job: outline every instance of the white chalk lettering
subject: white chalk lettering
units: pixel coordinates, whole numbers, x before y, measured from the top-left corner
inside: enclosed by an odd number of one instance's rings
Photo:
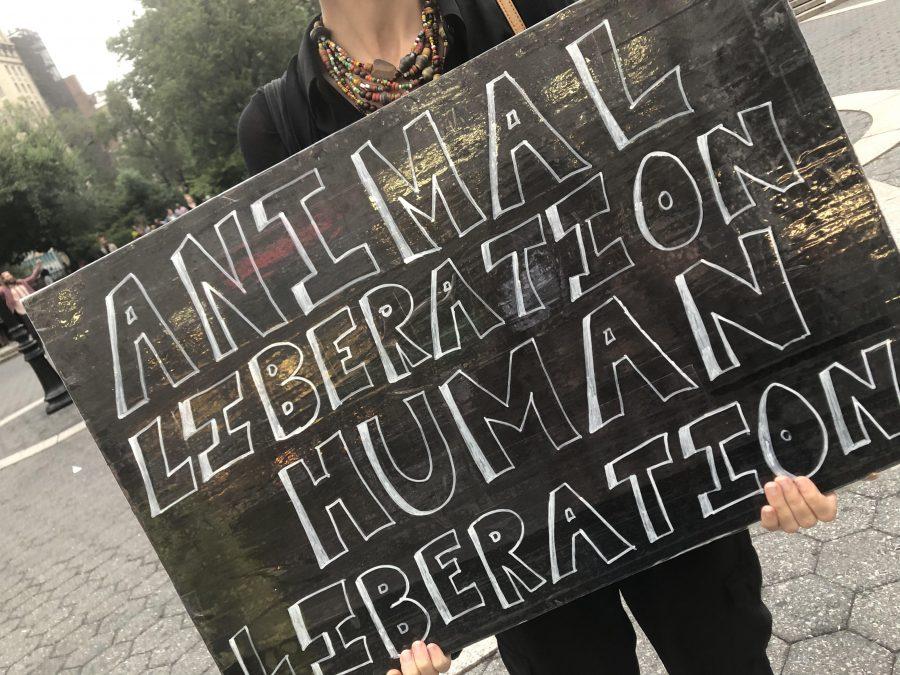
[[[480,339],[504,324],[503,320],[472,288],[463,277],[452,261],[448,259],[438,267],[431,271],[431,306],[430,311],[433,355],[435,359],[439,359],[449,353],[461,349],[460,328],[463,317]]]
[[[249,327],[254,335],[265,336],[286,323],[285,317],[274,301],[257,267],[236,213],[232,213],[214,226],[221,248],[221,256],[215,257],[191,234],[187,235],[170,258],[190,298],[211,348],[214,359],[218,361],[238,349],[234,328]],[[226,320],[223,308],[229,309],[228,315],[239,320],[238,326]],[[236,263],[232,252],[240,252]],[[238,269],[245,271],[239,274]]]
[[[488,143],[489,171],[494,219],[525,203],[519,160],[523,150],[528,152],[559,184],[574,175],[590,169],[590,165],[562,136],[544,117],[518,83],[507,71],[486,84],[488,111]],[[527,183],[538,180],[529,174]]]
[[[740,235],[739,239],[750,280],[705,260],[701,260],[676,277],[676,284],[687,314],[693,334],[710,381],[742,365],[725,332],[726,324],[752,337],[767,346],[780,351],[810,335],[809,330],[785,271],[772,230],[768,228]],[[714,332],[720,338],[714,342],[711,336]]]
[[[583,318],[583,333],[590,432],[594,433],[614,420],[624,416],[626,411],[621,383],[623,364],[627,364],[663,403],[680,394],[698,387],[687,375],[645,331],[618,297],[615,296]]]
[[[578,548],[579,541],[586,543],[607,566],[633,550],[634,546],[618,533],[602,515],[567,483],[551,491],[548,504],[548,533],[552,583],[556,584],[562,579],[577,572]]]
[[[794,476],[799,475],[812,476],[816,474],[826,459],[829,444],[826,426],[818,412],[804,396],[788,386],[778,383],[771,383],[760,397],[758,429],[759,444],[767,464],[776,475]],[[794,473],[784,467],[785,457],[791,458],[791,463],[800,463],[803,468]],[[772,435],[773,428],[778,431]]]
[[[311,380],[299,375],[304,359],[302,350],[295,344],[288,342],[280,342],[269,345],[253,357],[248,363],[248,368],[269,422],[275,439],[280,441],[300,434],[318,419],[321,403],[317,388]]]
[[[112,359],[117,413],[120,420],[149,402],[145,368],[146,362],[164,376],[170,386],[177,387],[199,371],[155,306],[138,278],[133,274],[129,274],[105,296],[105,303]]]
[[[129,444],[138,466],[147,495],[151,516],[155,518],[197,491],[197,483],[192,459],[180,436],[180,429],[172,430],[167,422],[166,436],[169,440],[169,449],[164,439],[163,418],[157,417],[148,425],[129,438]],[[178,444],[179,455],[186,457],[175,466],[171,466],[169,455],[174,444]]]
[[[324,197],[325,187],[317,170],[313,170],[265,195],[250,206],[259,233],[275,222],[281,224],[301,258],[305,268],[305,276],[292,287],[294,297],[304,313],[308,314],[316,307],[355,284],[380,273],[380,269],[372,255],[368,244],[361,244],[338,254],[333,251],[311,212],[310,202],[317,197]],[[302,214],[297,212],[297,203],[302,208]]]
[[[522,589],[532,593],[545,584],[546,580],[516,554],[525,535],[524,523],[518,514],[509,509],[498,509],[482,515],[469,526],[468,532],[500,603],[503,608],[507,609],[523,602]]]
[[[484,242],[481,247],[482,257],[486,271],[491,272],[503,262],[510,262],[512,286],[517,316],[521,317],[545,308],[532,277],[529,253],[533,250],[546,245],[541,215],[539,214],[525,222]]]
[[[686,459],[701,454],[706,458],[712,489],[697,495],[703,517],[707,518],[723,510],[763,493],[756,468],[736,466],[727,446],[741,445],[734,442],[743,437],[746,441],[752,438],[742,407],[739,403],[735,402],[705,414],[679,429],[679,437],[683,455]]]
[[[837,435],[845,455],[871,444],[871,438],[864,417],[886,440],[892,440],[900,436],[900,388],[893,355],[893,339],[860,351],[865,375],[860,375],[840,363],[834,363],[819,374]]]
[[[359,301],[365,320],[370,330],[389,382],[394,383],[406,378],[413,369],[431,358],[431,354],[412,339],[408,332],[415,307],[412,293],[404,286],[392,283],[378,286],[366,292]]]
[[[342,675],[355,671],[373,663],[366,636],[356,626],[358,622],[347,593],[345,580],[341,580],[304,597],[287,609],[302,649],[306,653],[310,652],[312,647],[319,656],[310,666],[314,675]],[[323,631],[314,636],[310,632],[310,626],[320,627]]]
[[[345,306],[308,330],[306,336],[323,379],[323,383],[332,408],[336,410],[343,403],[360,392],[374,387],[364,359],[354,365],[347,367],[355,358],[351,345],[355,342],[350,339],[357,331],[357,323],[350,308]],[[359,347],[358,339],[355,343]]]
[[[462,574],[459,555],[450,555],[462,549],[455,529],[451,530],[431,540],[416,552],[414,556],[425,586],[446,625],[463,616],[485,605],[484,599],[475,582],[469,584],[460,588],[456,579]]]
[[[409,178],[397,168],[368,141],[352,155],[352,160],[366,191],[378,210],[396,245],[406,263],[439,250],[453,236],[462,237],[487,219],[462,180],[430,113],[426,111],[404,126],[403,130],[409,163]],[[430,191],[422,189],[430,184]],[[439,214],[439,201],[443,207]]]
[[[648,440],[635,448],[619,456],[605,465],[605,472],[609,488],[612,489],[623,483],[628,482],[633,494],[641,522],[644,528],[649,542],[654,542],[672,533],[674,529],[668,515],[653,472],[673,462],[669,448],[668,434],[664,433]]]
[[[410,596],[410,585],[408,577],[401,569],[391,565],[383,565],[365,571],[357,577],[356,587],[376,627],[377,631],[391,658],[399,658],[398,644],[402,650],[416,640],[425,640],[429,634],[431,625],[430,615],[422,604]],[[415,625],[410,625],[411,615],[415,615],[416,621]],[[401,608],[397,613],[399,617],[394,618],[394,611]]]
[[[622,150],[634,141],[673,120],[694,112],[687,98],[682,81],[680,65],[674,67],[635,98],[632,94],[618,48],[615,42],[609,20],[605,20],[567,46],[567,51],[581,80],[585,87],[617,149]],[[642,51],[642,59],[648,56]]]
[[[561,264],[569,280],[571,302],[573,302],[635,266],[621,236],[608,242],[600,240],[600,217],[610,213],[610,209],[603,174],[599,173],[548,208],[546,214],[554,239],[560,246]],[[570,234],[574,251],[565,248],[564,244],[569,243]],[[590,248],[586,245],[584,228],[590,241]],[[568,258],[574,258],[571,264]]]
[[[700,153],[705,165],[720,210],[726,224],[730,223],[738,216],[756,206],[756,202],[748,187],[747,180],[782,194],[804,182],[785,143],[775,118],[772,103],[768,102],[763,104],[740,111],[737,115],[744,135],[720,125],[697,138]]]
[[[506,376],[506,385],[499,396],[484,387],[472,376],[459,369],[439,388],[465,441],[466,446],[486,481],[491,482],[516,466],[494,429],[498,425],[522,433],[529,415],[535,415],[547,439],[557,451],[582,438],[564,409],[535,342],[533,338],[510,351]]]
[[[235,417],[242,417],[241,404],[244,400],[240,374],[235,372],[208,388],[178,403],[182,421],[183,437],[189,447],[200,446],[203,450],[197,455],[202,481],[207,482],[216,474],[227,469],[236,463],[254,453],[250,420],[235,425]]]
[[[354,532],[365,541],[394,523],[369,486],[347,446],[342,433],[338,431],[316,447],[316,461],[301,460],[282,469],[278,474],[305,532],[320,568],[324,568],[349,551],[344,536]],[[340,527],[338,523],[339,516],[346,527]],[[335,490],[337,484],[342,488]]]
[[[672,251],[683,247],[694,241],[699,234],[703,223],[703,201],[698,185],[682,161],[674,155],[664,152],[653,152],[643,157],[634,182],[633,199],[636,218],[639,230],[647,242],[657,250]],[[664,232],[666,243],[660,242],[660,237]]]
[[[423,450],[414,455],[407,426],[394,419],[389,418],[384,427],[394,427],[402,436],[402,443],[389,444],[385,438],[380,415],[357,425],[362,444],[370,463],[385,491],[402,510],[414,516],[425,516],[435,513],[441,509],[452,499],[456,484],[456,472],[449,446],[437,422],[424,391],[404,398],[403,402],[419,431]],[[424,462],[426,469],[415,476],[402,466],[406,463],[419,468]],[[398,451],[406,461],[398,460]],[[419,458],[424,454],[425,462]]]
[[[292,675],[296,675],[288,656],[283,657],[270,674],[266,669],[253,642],[248,626],[245,626],[228,640],[243,675]]]

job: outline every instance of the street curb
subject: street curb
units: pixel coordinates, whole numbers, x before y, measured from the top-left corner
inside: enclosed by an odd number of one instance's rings
[[[797,14],[797,18],[800,23],[814,18],[821,14],[835,10],[854,1],[855,0],[833,0],[829,2],[826,0],[826,2],[809,9],[804,10]]]

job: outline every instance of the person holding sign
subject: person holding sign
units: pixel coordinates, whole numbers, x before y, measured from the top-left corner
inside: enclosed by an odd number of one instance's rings
[[[562,0],[519,0],[517,8],[508,0],[321,0],[321,14],[309,27],[284,75],[256,93],[242,114],[239,126],[240,146],[249,170],[256,174],[441,76],[456,66],[492,48],[528,25],[536,24],[571,3]],[[765,651],[771,634],[771,617],[761,598],[761,568],[747,531],[712,542],[497,635],[501,657],[512,675],[539,673],[638,673],[634,631],[620,600],[623,596],[670,673],[772,673]],[[765,485],[766,504],[759,515],[764,528],[792,533],[836,518],[836,496],[822,494],[810,479],[781,476]],[[438,645],[417,642],[400,654],[400,664],[388,675],[431,675],[449,670],[450,660]]]
[[[26,313],[22,300],[34,292],[33,285],[38,279],[42,269],[42,260],[38,261],[32,272],[27,278],[17,279],[8,271],[0,272],[0,295],[11,313],[14,313],[26,328],[30,336],[35,340],[39,339],[32,323]]]

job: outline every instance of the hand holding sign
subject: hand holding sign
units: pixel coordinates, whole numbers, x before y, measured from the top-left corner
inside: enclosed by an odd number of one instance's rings
[[[761,509],[761,525],[770,531],[781,530],[787,533],[796,533],[801,528],[808,529],[820,522],[832,522],[837,514],[837,496],[833,493],[823,494],[808,477],[791,478],[780,476],[773,481],[766,484],[765,493],[769,504]]]
[[[421,641],[416,641],[410,649],[403,651],[400,655],[400,662],[401,670],[391,669],[386,675],[435,675],[449,671],[451,664],[451,660],[438,645],[432,643],[427,645]]]

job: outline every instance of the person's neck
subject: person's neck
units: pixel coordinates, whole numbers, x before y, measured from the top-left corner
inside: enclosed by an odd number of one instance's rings
[[[321,0],[322,22],[330,32],[333,40],[340,45],[354,58],[362,62],[371,63],[378,59],[397,65],[402,57],[409,53],[422,26],[421,19],[421,0]]]

